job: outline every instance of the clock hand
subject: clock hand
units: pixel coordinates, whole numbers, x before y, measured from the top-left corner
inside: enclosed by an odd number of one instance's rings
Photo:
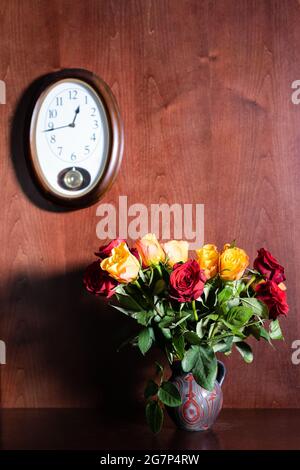
[[[62,126],[61,126],[54,128],[50,128],[43,131],[44,132],[56,131],[54,130],[70,127],[74,127],[70,124]]]
[[[75,123],[77,116],[80,111],[80,107],[79,105],[75,111],[75,113],[72,123],[71,122],[70,127],[75,127]]]
[[[75,114],[73,120],[70,124],[62,126],[61,126],[54,128],[50,128],[43,131],[44,132],[48,132],[60,129],[69,127],[73,128],[75,127],[75,123],[77,116],[80,111],[80,106],[78,106],[75,111]]]

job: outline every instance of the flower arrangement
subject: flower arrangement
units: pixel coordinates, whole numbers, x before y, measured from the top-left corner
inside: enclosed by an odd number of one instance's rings
[[[141,327],[139,334],[128,342],[137,347],[144,356],[155,343],[165,354],[170,364],[180,360],[183,371],[192,373],[197,383],[206,390],[212,390],[217,376],[217,364],[216,353],[222,353],[228,356],[235,347],[247,364],[253,361],[253,354],[247,339],[251,337],[268,341],[283,339],[278,317],[288,314],[284,269],[264,247],[259,250],[252,269],[249,268],[249,258],[245,251],[233,243],[225,245],[220,252],[214,244],[207,244],[196,250],[193,258],[189,258],[188,242],[173,240],[161,245],[154,234],[148,234],[136,242],[131,250],[124,240],[117,239],[102,247],[96,255],[98,259],[87,268],[83,279],[86,289],[93,294],[115,299],[114,308],[135,320]],[[165,380],[163,367],[157,363],[157,381],[149,380],[145,390],[147,422],[154,432],[160,431],[163,420],[163,405],[176,407],[182,403],[175,385]]]

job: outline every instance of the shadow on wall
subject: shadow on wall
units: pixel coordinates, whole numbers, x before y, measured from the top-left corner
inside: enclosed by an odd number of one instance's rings
[[[117,353],[118,346],[136,331],[135,323],[84,290],[82,283],[83,268],[74,271],[51,276],[41,273],[30,277],[20,274],[3,285],[0,304],[2,335],[7,345],[7,363],[2,379],[2,388],[3,406],[35,406],[39,407],[58,406],[99,407],[102,420],[115,418],[118,420],[132,418],[141,411],[142,399],[142,390],[147,373],[152,373],[153,358],[147,358],[146,362],[139,352],[128,346]]]

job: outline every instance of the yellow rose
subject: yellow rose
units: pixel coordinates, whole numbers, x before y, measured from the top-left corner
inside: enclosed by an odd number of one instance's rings
[[[216,246],[212,244],[205,244],[201,249],[196,250],[197,258],[200,268],[204,270],[206,278],[209,279],[217,275],[219,266],[219,254],[218,250]]]
[[[156,234],[147,234],[141,239],[136,241],[135,246],[142,260],[144,266],[156,265],[161,261],[165,261],[165,254],[162,248],[155,235]]]
[[[185,241],[173,240],[170,241],[165,243],[163,246],[165,252],[167,257],[167,261],[170,266],[173,267],[175,263],[182,262],[186,262],[188,259],[188,253],[189,243]]]
[[[249,258],[245,251],[237,247],[232,247],[228,244],[226,244],[220,256],[219,270],[221,278],[226,281],[230,281],[239,280],[243,275],[245,270],[249,264]]]
[[[112,249],[111,256],[104,259],[101,263],[101,268],[109,273],[109,275],[118,281],[122,283],[128,283],[134,281],[138,276],[140,264],[135,256],[130,252],[128,247],[125,242],[121,242],[118,246]]]

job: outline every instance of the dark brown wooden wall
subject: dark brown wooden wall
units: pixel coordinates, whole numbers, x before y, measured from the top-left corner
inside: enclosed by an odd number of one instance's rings
[[[144,377],[151,371],[151,357],[145,362],[136,351],[126,350],[117,354],[116,347],[132,327],[116,311],[111,311],[83,292],[81,281],[83,267],[91,260],[93,251],[98,247],[96,206],[68,213],[50,207],[35,190],[26,169],[18,135],[17,105],[23,93],[33,80],[43,74],[65,67],[81,67],[94,71],[108,83],[117,97],[125,124],[125,154],[119,178],[102,200],[117,205],[119,195],[128,195],[128,203],[205,203],[205,241],[222,244],[235,238],[254,258],[256,248],[266,246],[285,264],[288,280],[290,311],[289,319],[282,322],[286,340],[273,350],[266,344],[254,344],[255,362],[246,366],[236,353],[227,359],[228,375],[224,386],[226,407],[300,407],[300,367],[291,363],[291,342],[300,337],[299,268],[300,264],[299,223],[300,185],[300,107],[291,103],[291,83],[300,77],[300,3],[295,0],[51,0],[0,0],[0,78],[7,83],[7,104],[0,106],[0,337],[7,345],[7,365],[1,367],[2,407],[99,407],[109,415],[112,406],[132,412],[140,398]]]

